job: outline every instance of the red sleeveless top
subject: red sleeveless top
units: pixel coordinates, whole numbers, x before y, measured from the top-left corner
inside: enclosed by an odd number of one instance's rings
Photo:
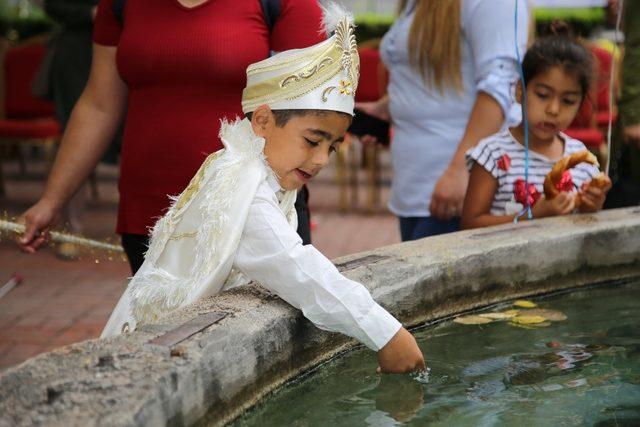
[[[241,115],[241,95],[246,82],[245,70],[248,65],[268,57],[270,52],[310,46],[322,40],[320,33],[321,12],[316,0],[281,0],[280,16],[269,33],[259,0],[209,0],[198,6],[189,9],[176,0],[127,0],[122,27],[112,12],[112,0],[100,0],[94,28],[94,43],[117,47],[117,67],[129,90],[121,158],[121,171],[119,184],[120,198],[117,233],[146,234],[170,204],[168,195],[177,195],[183,190],[208,154],[222,147],[218,134],[222,117],[231,120]]]

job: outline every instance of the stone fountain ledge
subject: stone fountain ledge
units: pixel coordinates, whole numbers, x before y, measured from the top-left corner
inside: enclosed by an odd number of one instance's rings
[[[160,323],[148,325],[133,333],[104,340],[91,340],[58,349],[31,359],[0,374],[0,426],[41,425],[112,425],[123,426],[223,424],[232,420],[280,385],[354,345],[351,339],[318,330],[297,311],[259,286],[246,286],[205,300],[162,318]],[[385,247],[369,252],[341,258],[335,261],[348,277],[363,283],[372,291],[374,298],[409,327],[507,299],[540,294],[602,281],[640,276],[640,208],[628,208],[587,215],[570,216],[468,231]],[[172,348],[147,342],[203,314],[215,311],[228,313],[225,318]]]

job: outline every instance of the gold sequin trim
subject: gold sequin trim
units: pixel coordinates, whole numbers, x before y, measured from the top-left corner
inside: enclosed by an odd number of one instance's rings
[[[182,209],[200,189],[201,184],[204,179],[207,167],[216,159],[217,159],[224,150],[220,150],[208,156],[192,179],[187,187],[180,195],[175,205],[174,212],[176,214],[182,210]]]
[[[172,235],[169,238],[169,240],[179,240],[179,239],[195,237],[197,234],[197,232],[193,231],[195,232],[189,232]]]

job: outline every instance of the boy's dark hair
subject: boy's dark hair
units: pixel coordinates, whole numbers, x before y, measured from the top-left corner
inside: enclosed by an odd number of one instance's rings
[[[551,25],[549,35],[536,40],[526,53],[523,60],[523,69],[525,85],[538,75],[547,71],[553,67],[560,67],[567,73],[576,77],[582,92],[582,98],[588,95],[594,75],[594,69],[593,54],[579,41],[572,35],[569,26],[565,23],[555,20]]]
[[[283,110],[272,110],[273,115],[274,114],[276,126],[280,127],[284,127],[288,122],[290,120],[295,117],[301,117],[312,114],[319,115],[324,115],[328,113],[336,113],[347,116],[351,120],[353,116],[347,113],[336,111],[325,110],[303,109],[285,109]],[[250,121],[252,117],[252,113],[247,113],[246,116]]]

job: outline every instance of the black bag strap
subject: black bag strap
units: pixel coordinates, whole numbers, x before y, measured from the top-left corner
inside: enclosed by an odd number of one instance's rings
[[[275,23],[279,17],[281,12],[280,7],[280,0],[260,0],[261,5],[265,22],[270,32],[271,32]]]
[[[123,26],[124,22],[124,9],[126,2],[126,0],[112,0],[112,10],[115,17],[121,26]]]
[[[260,2],[265,22],[270,32],[280,15],[280,0],[260,0]],[[112,5],[113,14],[122,27],[124,23],[124,8],[127,0],[113,0]]]

